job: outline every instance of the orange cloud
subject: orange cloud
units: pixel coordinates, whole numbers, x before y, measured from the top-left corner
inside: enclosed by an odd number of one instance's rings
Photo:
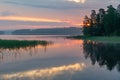
[[[25,21],[38,22],[63,22],[63,21],[55,19],[50,19],[42,18],[38,18],[26,17],[13,16],[6,16],[2,17],[1,15],[0,20],[8,20],[21,21]]]
[[[22,21],[35,22],[51,22],[55,23],[53,22],[58,23],[66,23],[72,26],[81,26],[82,24],[80,21],[82,20],[65,20],[55,19],[41,18],[28,17],[18,16],[0,16],[0,20],[4,20],[17,21]]]

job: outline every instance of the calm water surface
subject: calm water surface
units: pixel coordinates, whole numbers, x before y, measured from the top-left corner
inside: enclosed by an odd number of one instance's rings
[[[48,36],[39,36],[33,35],[35,36],[29,35],[30,36],[19,35],[15,36],[11,35],[1,35],[0,38],[3,39],[7,39],[26,40],[44,40],[51,41],[54,43],[45,46],[37,45],[33,47],[27,46],[29,47],[19,48],[9,48],[3,49],[5,48],[0,47],[0,80],[120,80],[120,44],[112,44],[96,42],[89,41],[77,40],[66,39],[62,37]]]

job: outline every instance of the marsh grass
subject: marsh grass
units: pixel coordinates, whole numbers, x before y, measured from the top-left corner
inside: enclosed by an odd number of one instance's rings
[[[22,40],[0,40],[0,48],[5,48],[3,49],[10,48],[8,49],[15,48],[19,48],[23,47],[21,48],[28,47],[33,47],[37,45],[46,46],[52,42],[42,41],[38,41],[32,40],[34,41]]]

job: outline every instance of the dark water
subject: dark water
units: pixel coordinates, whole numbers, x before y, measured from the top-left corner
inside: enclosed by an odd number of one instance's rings
[[[9,39],[28,40],[42,40],[53,41],[53,44],[50,44],[45,46],[37,45],[33,47],[32,46],[17,48],[9,48],[5,49],[1,47],[0,48],[0,80],[119,80],[120,78],[120,44],[112,44],[96,42],[79,40],[74,40],[66,39],[61,37],[47,36],[25,36],[21,35],[14,36],[9,35],[5,36],[0,36],[1,39]]]

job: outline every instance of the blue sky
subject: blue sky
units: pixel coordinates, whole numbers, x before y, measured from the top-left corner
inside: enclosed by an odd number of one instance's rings
[[[111,5],[113,5],[115,8],[119,3],[120,5],[120,0],[0,0],[0,28],[1,30],[10,29],[20,29],[31,28],[29,29],[38,28],[46,28],[63,27],[76,26],[81,27],[78,25],[82,24],[83,17],[86,15],[90,14],[90,11],[93,9],[98,10],[100,8],[105,8],[106,10],[106,6]]]

